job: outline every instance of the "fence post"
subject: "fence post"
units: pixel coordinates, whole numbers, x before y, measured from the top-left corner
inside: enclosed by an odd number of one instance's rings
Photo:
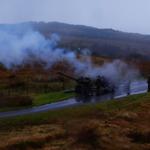
[[[131,85],[131,81],[128,81],[127,86],[127,95],[130,95],[131,91],[130,87]]]

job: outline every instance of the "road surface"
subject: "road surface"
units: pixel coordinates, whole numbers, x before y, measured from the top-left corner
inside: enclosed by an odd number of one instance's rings
[[[59,109],[61,108],[73,106],[78,105],[82,105],[85,103],[81,100],[78,100],[78,101],[74,98],[70,98],[72,99],[65,100],[63,101],[50,104],[42,105],[43,106],[38,106],[30,108],[20,110],[5,112],[0,112],[0,118],[12,117],[16,116],[20,116],[24,115],[37,113],[41,112],[45,112],[51,110]],[[130,88],[126,88],[128,87],[124,84],[120,85],[113,96],[114,100],[115,99],[127,96],[128,94],[126,93],[129,93],[131,95],[143,93],[146,93],[148,88],[147,81],[145,80],[140,80],[142,81],[137,81],[133,82],[130,84]],[[97,97],[93,97],[93,98],[89,100],[89,104],[90,103],[100,102],[112,99],[112,95],[110,94],[108,94],[103,96]]]

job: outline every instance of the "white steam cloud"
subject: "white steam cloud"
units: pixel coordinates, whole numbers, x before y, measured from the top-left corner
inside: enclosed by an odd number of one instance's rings
[[[59,48],[57,47],[57,43],[58,43],[60,39],[58,35],[54,34],[48,39],[46,38],[41,34],[37,31],[33,30],[29,25],[25,25],[23,24],[21,25],[8,25],[0,26],[0,63],[4,65],[5,67],[9,69],[15,66],[21,65],[26,63],[31,59],[35,59],[45,63],[46,65],[47,66],[44,66],[49,68],[56,63],[63,60],[66,60],[74,67],[76,74],[81,75],[89,76],[95,78],[98,74],[103,75],[110,80],[115,83],[122,81],[128,80],[132,80],[138,77],[140,75],[139,74],[138,70],[134,69],[125,63],[119,60],[113,61],[115,62],[105,64],[101,67],[95,67],[92,63],[90,59],[79,60],[77,57],[76,53],[65,49]],[[89,51],[85,50],[84,54],[88,53],[89,55]]]

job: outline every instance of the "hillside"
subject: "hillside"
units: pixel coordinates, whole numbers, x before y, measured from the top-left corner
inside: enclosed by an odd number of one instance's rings
[[[129,33],[118,31],[111,29],[100,29],[92,27],[85,26],[79,25],[73,25],[55,22],[45,23],[42,22],[38,23],[32,22],[28,24],[30,24],[37,30],[39,31],[47,37],[52,33],[56,33],[60,36],[62,40],[61,41],[60,46],[65,47],[76,50],[85,48],[89,48],[92,52],[93,54],[97,55],[113,57],[122,57],[138,59],[150,60],[150,44],[149,46],[150,40],[150,35],[145,35],[133,33]]]
[[[150,60],[150,35],[145,35],[134,33],[129,33],[118,31],[111,29],[100,29],[92,27],[80,25],[74,25],[56,22],[51,22],[47,23],[41,22],[24,22],[26,23],[14,24],[0,24],[0,28],[2,31],[7,29],[8,30],[16,34],[20,29],[22,30],[23,28],[23,33],[27,31],[25,28],[30,26],[31,27],[42,34],[46,37],[49,38],[52,33],[55,33],[59,35],[61,39],[59,43],[59,47],[67,48],[73,50],[77,51],[79,53],[82,51],[80,50],[85,48],[90,49],[93,55],[109,57],[116,58],[124,58],[146,60]]]

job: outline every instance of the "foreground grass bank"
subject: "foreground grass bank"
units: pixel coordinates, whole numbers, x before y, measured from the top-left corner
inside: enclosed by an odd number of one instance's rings
[[[96,104],[89,104],[67,108],[59,110],[51,111],[44,113],[23,116],[19,117],[3,119],[0,120],[0,149],[7,150],[18,150],[39,149],[70,150],[70,149],[74,150],[79,149],[84,150],[88,150],[103,149],[110,150],[123,149],[127,150],[131,149],[138,150],[144,149],[146,150],[150,149],[150,93],[126,97],[119,100],[114,100]]]

